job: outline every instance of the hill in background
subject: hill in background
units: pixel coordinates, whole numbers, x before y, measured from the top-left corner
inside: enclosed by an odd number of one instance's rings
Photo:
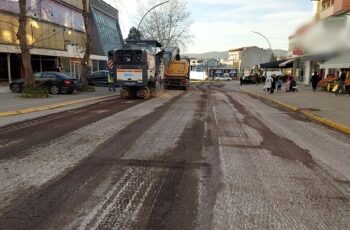
[[[198,54],[184,54],[184,55],[192,58],[205,59],[211,58],[220,59],[218,60],[222,59],[227,60],[228,58],[228,51],[211,51],[213,52],[209,52]]]
[[[228,58],[228,51],[211,51],[213,52],[209,52],[198,54],[184,54],[184,55],[192,58],[205,59],[212,58],[220,60],[222,59],[227,60]],[[279,49],[274,49],[273,51],[276,56],[281,57],[286,57],[288,52],[288,51],[283,50]]]

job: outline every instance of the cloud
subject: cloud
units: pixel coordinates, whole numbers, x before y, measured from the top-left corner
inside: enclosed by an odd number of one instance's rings
[[[312,3],[301,0],[286,1],[274,0],[224,0],[220,1],[200,0],[191,0],[188,5],[192,10],[192,16],[195,22],[192,26],[191,30],[195,36],[193,45],[189,48],[188,53],[216,50],[228,50],[234,48],[245,46],[256,45],[265,48],[269,47],[267,43],[262,37],[250,32],[253,30],[261,32],[269,38],[273,48],[284,49],[288,49],[288,37],[300,26],[311,19],[312,15]]]
[[[103,0],[106,2],[117,8],[119,12],[120,25],[124,38],[126,38],[128,34],[129,30],[132,26],[137,26],[138,20],[138,11],[139,7],[137,7],[141,4],[141,0]]]
[[[235,47],[255,45],[266,48],[268,47],[266,41],[262,38],[255,34],[251,33],[252,29],[258,31],[266,35],[274,48],[288,49],[288,37],[300,26],[311,19],[312,15],[312,2],[303,0],[239,0],[222,0],[218,1],[208,0],[188,0],[188,7],[192,14],[191,16],[194,23],[191,27],[191,32],[194,36],[193,44],[189,45],[187,52],[203,52],[217,50],[228,50]],[[139,4],[146,4],[146,1],[136,0],[105,0],[113,5],[117,5],[120,15],[120,23],[124,37],[127,36],[130,27],[137,25],[139,17],[138,18]]]

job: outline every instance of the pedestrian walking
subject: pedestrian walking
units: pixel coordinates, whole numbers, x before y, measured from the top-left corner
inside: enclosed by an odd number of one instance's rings
[[[113,75],[112,77],[110,73],[108,73],[108,79],[109,91],[116,91],[115,86],[115,82],[116,80],[114,76]]]
[[[283,82],[282,77],[279,77],[277,81],[277,92],[281,92]]]
[[[242,88],[243,82],[243,76],[240,76],[239,81],[240,79],[240,85]]]
[[[312,87],[314,92],[316,92],[317,86],[320,80],[321,80],[320,77],[317,72],[314,72],[314,73],[311,78]]]
[[[298,91],[297,84],[294,78],[295,77],[291,77],[290,79],[289,92],[297,92]]]
[[[348,95],[348,93],[346,91],[345,87],[346,73],[344,69],[343,70],[342,68],[341,73],[338,80],[339,80],[338,88],[335,93],[335,95],[338,95],[340,93],[344,93],[342,94]]]
[[[268,93],[270,92],[272,85],[273,80],[271,76],[267,76],[265,83],[265,87]]]
[[[276,88],[276,77],[274,73],[272,76],[272,81],[271,85],[270,94],[273,94]]]

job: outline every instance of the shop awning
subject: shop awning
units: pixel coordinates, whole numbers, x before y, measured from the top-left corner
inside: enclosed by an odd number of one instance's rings
[[[342,54],[320,65],[320,68],[327,69],[337,69],[346,68],[350,68],[350,51],[347,52]]]
[[[294,60],[295,60],[297,59],[294,58],[286,60],[279,65],[280,68],[293,68],[293,64]]]
[[[260,64],[260,68],[271,69],[280,69],[279,65],[285,61],[286,60],[281,60],[283,61],[277,61],[266,63]]]

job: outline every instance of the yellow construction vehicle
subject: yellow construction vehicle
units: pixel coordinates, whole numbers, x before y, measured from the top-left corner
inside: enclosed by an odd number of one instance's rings
[[[180,88],[186,90],[187,90],[189,86],[190,74],[190,62],[188,59],[184,58],[180,58],[180,55],[179,48],[175,47],[176,48],[169,48],[164,50],[164,54],[163,56],[165,68],[164,75],[164,87],[165,89],[173,87],[174,88]]]

